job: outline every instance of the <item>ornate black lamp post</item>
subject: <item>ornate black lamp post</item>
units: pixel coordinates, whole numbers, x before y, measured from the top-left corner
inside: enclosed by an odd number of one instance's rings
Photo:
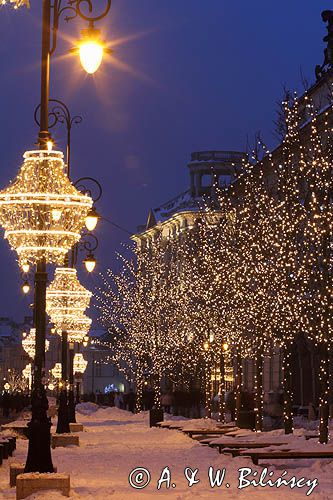
[[[72,117],[69,109],[66,104],[62,101],[58,99],[49,99],[49,103],[52,103],[52,107],[49,111],[49,130],[55,126],[59,123],[65,125],[67,135],[66,148],[66,156],[67,172],[69,178],[70,176],[71,148],[71,136],[72,126],[75,124],[80,124],[83,119],[81,115],[76,115]],[[40,126],[40,120],[39,116],[41,105],[39,104],[36,108],[34,114],[34,119],[37,125]]]
[[[75,50],[80,56],[81,63],[88,73],[96,71],[101,63],[104,53],[108,51],[100,37],[100,33],[93,24],[108,15],[111,5],[111,0],[106,0],[106,6],[103,12],[96,15],[92,14],[95,1],[91,0],[42,0],[42,33],[40,113],[38,142],[39,152],[29,152],[25,157],[24,170],[33,172],[34,165],[43,176],[36,176],[39,184],[34,186],[35,191],[42,192],[42,196],[37,200],[40,205],[33,205],[38,211],[34,220],[31,215],[32,210],[30,205],[25,211],[20,208],[19,195],[26,192],[24,183],[27,177],[21,176],[16,184],[21,191],[16,192],[11,186],[0,194],[1,208],[1,222],[7,231],[9,242],[19,253],[20,261],[31,254],[31,246],[21,246],[32,236],[28,225],[37,220],[37,226],[33,232],[36,241],[35,245],[37,249],[32,260],[36,265],[35,280],[34,315],[36,334],[36,344],[34,370],[34,382],[32,394],[32,416],[29,426],[29,446],[25,472],[53,472],[53,467],[50,448],[50,420],[47,415],[48,404],[44,384],[46,312],[47,261],[54,248],[50,243],[46,249],[40,244],[40,233],[46,241],[49,235],[48,231],[54,226],[52,218],[58,208],[48,195],[50,187],[47,170],[51,162],[58,167],[58,175],[64,185],[60,167],[62,155],[57,152],[49,153],[52,148],[49,127],[50,59],[56,48],[58,30],[60,18],[64,13],[66,22],[78,17],[88,22],[88,28],[81,32],[82,38]],[[51,191],[50,194],[58,197],[56,203],[64,207],[67,203],[62,191]],[[25,232],[15,226],[14,210],[19,214],[25,226]],[[81,214],[90,203],[89,197],[80,197]],[[68,219],[72,225],[72,237],[79,228],[74,226],[69,214]],[[58,249],[60,254],[68,245],[63,238],[63,247]],[[30,196],[36,204],[36,196],[33,192]],[[60,241],[61,231],[55,233]],[[28,196],[24,201],[28,205]]]
[[[70,431],[69,423],[76,423],[75,412],[74,379],[73,365],[75,350],[75,342],[68,338],[68,334],[66,330],[62,329],[62,346],[61,353],[62,375],[62,384],[59,401],[57,433],[66,433]],[[58,99],[49,99],[53,105],[49,112],[49,130],[59,123],[65,125],[67,133],[66,155],[67,159],[67,174],[70,179],[71,172],[70,163],[71,141],[71,131],[73,124],[78,124],[82,122],[82,117],[78,115],[72,117],[69,109],[65,103]],[[76,268],[79,249],[85,249],[88,253],[84,262],[85,266],[88,272],[92,272],[95,266],[96,261],[92,252],[96,250],[98,246],[98,239],[86,230],[81,236],[81,241],[75,245],[69,253],[67,265],[73,268]],[[76,181],[75,186],[81,191],[83,191],[90,196],[95,204],[102,196],[102,188],[99,182],[91,177],[83,177]],[[88,230],[93,230],[98,222],[99,216],[94,205],[85,219],[85,223]],[[35,122],[40,125],[39,113],[42,106],[38,105],[35,111],[34,116]],[[87,188],[87,181],[92,187]],[[69,381],[69,388],[66,386]]]

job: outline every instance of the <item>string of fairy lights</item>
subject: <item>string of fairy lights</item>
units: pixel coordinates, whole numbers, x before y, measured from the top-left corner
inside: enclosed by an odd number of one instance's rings
[[[254,393],[255,430],[263,430],[263,374],[264,360],[271,358],[279,348],[283,363],[284,412],[285,433],[293,432],[291,365],[291,349],[298,336],[303,336],[321,351],[320,442],[328,441],[329,360],[331,355],[332,321],[332,187],[332,171],[331,108],[319,114],[307,94],[300,101],[295,94],[283,103],[286,135],[275,155],[266,150],[261,162],[247,161],[238,180],[227,192],[217,193],[213,208],[207,203],[184,230],[177,229],[166,236],[158,228],[150,238],[137,240],[132,261],[122,258],[122,269],[119,273],[107,272],[97,293],[101,320],[111,334],[106,362],[113,361],[134,380],[140,393],[148,375],[151,379],[158,394],[162,377],[187,387],[193,378],[199,380],[206,395],[206,405],[209,411],[212,373],[221,355],[229,356],[229,363],[236,365],[236,420],[240,418],[242,382],[242,359],[252,359],[254,363],[253,385]],[[223,405],[219,411],[219,420],[223,418]],[[229,345],[223,354],[223,344]]]

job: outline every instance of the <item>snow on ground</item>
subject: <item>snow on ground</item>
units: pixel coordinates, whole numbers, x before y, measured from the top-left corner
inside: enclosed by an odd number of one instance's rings
[[[148,413],[136,415],[116,408],[99,408],[92,403],[80,405],[77,420],[85,425],[85,431],[80,434],[80,447],[56,448],[52,453],[54,465],[58,466],[58,472],[69,472],[71,477],[71,498],[89,500],[125,499],[144,500],[155,498],[180,500],[221,498],[243,500],[265,500],[269,497],[274,500],[285,500],[286,494],[296,500],[306,498],[311,485],[292,489],[286,486],[279,487],[256,487],[250,486],[241,490],[237,489],[242,468],[250,467],[259,476],[263,468],[259,466],[253,466],[248,458],[232,458],[189,438],[177,430],[172,430],[148,427]],[[333,470],[333,460],[307,460],[300,462],[291,459],[285,464],[277,460],[269,469],[275,474],[270,478],[275,481],[287,469],[287,478],[294,476],[299,480],[303,477],[312,480],[318,478],[319,484],[310,496],[316,500],[331,500],[333,496],[332,474]],[[15,489],[10,489],[8,485],[10,462],[25,462],[27,450],[27,441],[18,439],[15,457],[5,460],[0,468],[0,499],[15,499]],[[139,490],[129,484],[130,472],[139,467],[149,470],[151,478],[150,484],[146,488]],[[221,487],[210,488],[208,470],[211,465],[216,470],[226,468],[226,477]],[[40,492],[30,496],[28,500],[59,500],[63,498],[58,492]],[[184,473],[185,467],[198,470],[195,477],[201,481],[190,488]],[[165,467],[169,467],[171,474],[170,488],[167,490],[165,481],[157,491],[157,483]],[[314,443],[305,442],[304,438],[290,438],[302,447],[319,446]],[[262,434],[257,438],[262,440],[264,436],[278,438],[280,431],[272,431],[272,433]],[[187,470],[187,476],[191,476],[191,471]],[[247,479],[256,479],[250,475]]]

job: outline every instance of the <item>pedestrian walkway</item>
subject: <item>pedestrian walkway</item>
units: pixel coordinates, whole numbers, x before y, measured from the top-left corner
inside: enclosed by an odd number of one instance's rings
[[[255,467],[249,459],[220,455],[217,450],[202,445],[178,431],[158,428],[148,428],[148,413],[136,415],[114,408],[97,409],[96,405],[89,403],[81,405],[77,420],[85,425],[85,430],[80,436],[80,447],[58,448],[52,452],[53,460],[59,471],[71,473],[72,499],[97,500],[117,500],[165,498],[180,500],[220,498],[243,500],[263,500],[268,498],[285,500],[286,494],[291,495],[292,499],[304,499],[309,487],[291,489],[287,487],[276,488],[251,486],[238,490],[240,468],[251,467],[260,474],[262,467]],[[311,496],[316,500],[323,500],[329,498],[333,465],[328,461],[297,464],[297,461],[290,461],[288,477],[295,476],[299,479],[303,477],[312,479],[318,477],[319,485]],[[0,499],[15,499],[15,490],[8,488],[8,464],[0,469]],[[215,476],[218,469],[226,469],[224,481],[221,486],[210,487],[209,467],[213,467]],[[18,440],[15,458],[8,461],[24,461],[26,456],[27,440]],[[33,497],[45,500],[62,500],[61,494],[55,493]],[[274,473],[274,479],[280,477],[284,469],[283,463],[270,468]],[[160,491],[157,491],[158,481],[162,478]],[[139,489],[150,478],[150,482],[145,488]],[[200,481],[189,488],[190,478],[193,482]]]

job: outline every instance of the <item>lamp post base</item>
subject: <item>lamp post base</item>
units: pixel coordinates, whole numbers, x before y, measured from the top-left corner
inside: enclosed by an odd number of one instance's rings
[[[40,387],[39,389],[34,389],[32,396],[32,416],[31,420],[28,424],[28,430],[29,444],[27,460],[24,471],[25,473],[32,472],[46,473],[54,471],[51,454],[51,435],[50,431],[51,425],[51,419],[47,415],[48,403],[44,387]]]
[[[76,423],[75,411],[75,407],[74,392],[71,388],[69,391],[68,398],[68,417],[69,423]]]
[[[59,401],[58,416],[58,422],[56,432],[58,434],[69,433],[70,431],[69,427],[68,410],[67,399],[67,395],[65,390],[61,390],[60,395]]]

